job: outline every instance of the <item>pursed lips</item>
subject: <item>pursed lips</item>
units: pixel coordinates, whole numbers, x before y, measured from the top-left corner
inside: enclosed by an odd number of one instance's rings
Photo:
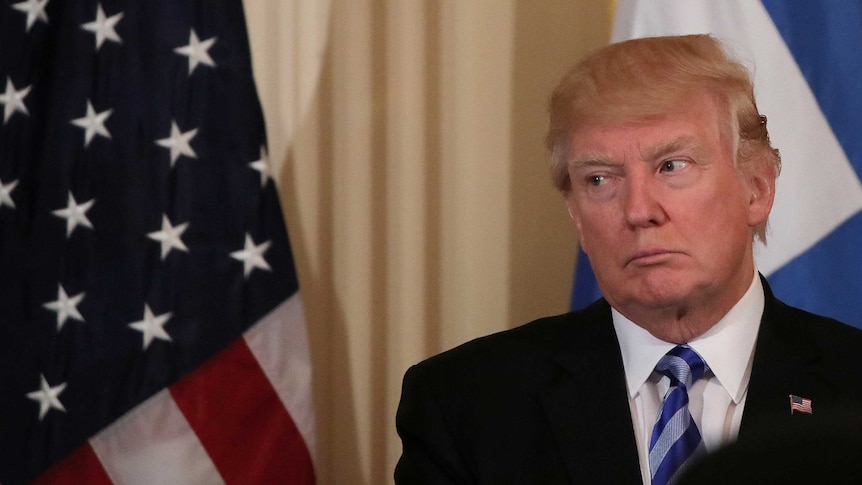
[[[636,251],[626,260],[626,265],[645,266],[660,264],[666,261],[670,257],[675,254],[679,254],[679,251],[663,248],[649,248]]]

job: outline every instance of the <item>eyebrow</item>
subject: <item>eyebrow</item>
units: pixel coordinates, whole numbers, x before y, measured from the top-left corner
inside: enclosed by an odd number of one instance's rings
[[[692,149],[695,153],[701,152],[699,140],[695,137],[690,135],[683,135],[650,148],[647,150],[645,159],[652,160],[663,157],[671,153],[676,152],[688,147]]]
[[[664,157],[674,152],[689,148],[696,154],[701,152],[701,145],[697,137],[690,135],[682,135],[654,146],[646,148],[641,155],[643,159],[649,161]],[[604,156],[595,154],[586,154],[569,160],[569,165],[577,168],[616,167],[623,165]]]
[[[621,165],[620,163],[616,163],[604,157],[596,155],[587,155],[569,160],[569,165],[577,168],[586,167],[616,167]]]

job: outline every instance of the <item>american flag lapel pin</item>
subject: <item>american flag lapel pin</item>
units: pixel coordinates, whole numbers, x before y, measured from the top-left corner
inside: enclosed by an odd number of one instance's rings
[[[791,394],[789,396],[790,402],[790,406],[791,414],[798,412],[811,415],[813,414],[812,407],[812,403],[811,399],[805,398]]]

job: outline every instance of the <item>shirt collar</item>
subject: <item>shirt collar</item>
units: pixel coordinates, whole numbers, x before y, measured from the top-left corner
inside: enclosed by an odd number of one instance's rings
[[[713,374],[728,393],[735,403],[739,403],[744,395],[750,375],[749,369],[754,346],[764,307],[765,298],[758,272],[755,270],[753,280],[748,290],[743,296],[720,321],[704,334],[688,343],[708,364]],[[657,338],[619,313],[616,309],[612,309],[612,319],[621,350],[628,388],[630,397],[634,397],[652,373],[659,359],[676,345]],[[728,353],[727,349],[738,349]]]

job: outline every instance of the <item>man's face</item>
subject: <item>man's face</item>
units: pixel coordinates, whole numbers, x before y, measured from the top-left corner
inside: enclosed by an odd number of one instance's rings
[[[565,200],[578,232],[583,250],[588,255],[603,293],[613,306],[631,319],[643,311],[672,309],[683,312],[695,305],[720,305],[727,311],[742,295],[753,279],[752,229],[766,218],[771,207],[774,178],[769,181],[739,175],[734,167],[730,128],[725,128],[726,136],[721,137],[721,130],[727,123],[710,96],[692,97],[676,112],[636,123],[591,125],[578,128],[573,133],[569,172],[572,184]]]

